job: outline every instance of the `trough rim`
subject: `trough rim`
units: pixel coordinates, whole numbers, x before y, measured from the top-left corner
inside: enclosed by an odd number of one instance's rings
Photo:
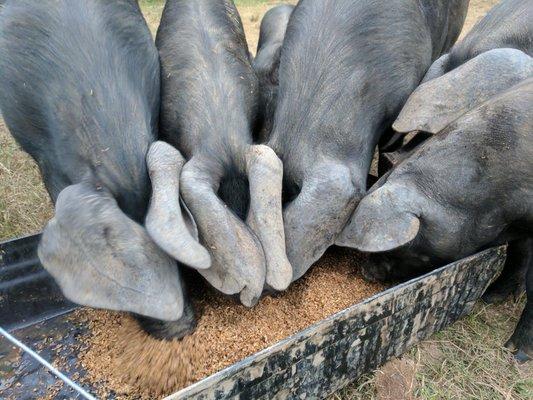
[[[323,333],[332,329],[336,326],[364,314],[370,308],[380,307],[391,304],[391,314],[382,316],[376,321],[363,319],[364,329],[382,319],[390,317],[411,307],[408,303],[396,303],[395,296],[420,290],[425,287],[432,288],[439,278],[447,279],[458,274],[463,274],[471,268],[477,268],[480,263],[486,261],[492,264],[497,263],[490,276],[486,276],[484,280],[484,287],[479,286],[479,290],[485,290],[500,274],[505,261],[506,245],[501,245],[486,249],[433,270],[425,274],[392,286],[310,325],[309,326],[206,377],[163,398],[169,400],[181,399],[198,396],[203,399],[203,394],[214,388],[221,388],[234,378],[239,381],[245,379],[242,383],[247,387],[253,387],[261,385],[287,370],[284,366],[280,370],[268,368],[269,373],[264,376],[262,371],[256,378],[246,375],[263,368],[269,363],[269,358],[282,356],[287,351],[293,351],[303,344],[311,343]],[[0,265],[10,265],[2,262],[3,255],[7,253],[9,258],[10,250],[5,253],[1,250],[9,248],[10,244],[21,240],[26,244],[20,247],[24,254],[29,249],[34,261],[36,256],[30,249],[38,244],[41,234],[33,234],[0,242]],[[439,331],[470,311],[475,300],[464,298],[465,304],[462,311],[447,323],[439,327]],[[293,364],[305,360],[310,354],[300,354],[298,349],[293,355]],[[325,347],[316,349],[317,354],[345,339],[339,338]],[[402,352],[424,338],[419,336],[419,339],[409,345]],[[436,295],[442,291],[428,291],[428,295]],[[69,314],[73,308],[57,314]],[[347,330],[343,335],[353,334],[353,330]],[[45,320],[50,319],[58,315],[48,315]],[[376,366],[390,358],[388,356],[379,362]],[[445,272],[454,267],[455,271]]]
[[[278,351],[283,351],[288,345],[306,337],[312,336],[313,331],[317,331],[322,328],[327,324],[332,324],[338,318],[344,314],[357,312],[360,307],[361,311],[365,306],[379,298],[385,298],[392,295],[399,290],[415,284],[447,269],[452,268],[459,263],[464,264],[494,252],[495,257],[500,255],[506,251],[507,245],[501,245],[486,249],[433,270],[423,275],[411,279],[383,290],[360,302],[356,303],[321,320],[316,322],[302,330],[275,343],[221,370],[198,381],[163,398],[162,400],[174,400],[182,398],[191,392],[195,393],[212,387],[226,378],[230,377],[240,370],[250,366],[256,362],[271,356]],[[489,285],[497,279],[501,272],[501,271],[493,277]]]

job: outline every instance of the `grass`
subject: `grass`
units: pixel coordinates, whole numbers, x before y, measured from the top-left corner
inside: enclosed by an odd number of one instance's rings
[[[156,34],[159,23],[160,18],[164,7],[164,1],[158,0],[140,0],[139,3],[143,12],[145,18],[154,38]]]
[[[421,399],[433,400],[448,399],[494,400],[499,399],[525,400],[533,398],[533,367],[531,363],[520,365],[515,362],[512,356],[502,345],[512,332],[525,302],[525,295],[517,301],[509,301],[497,306],[478,303],[471,314],[416,346],[398,359],[392,361],[373,374],[366,375],[357,382],[332,395],[328,400],[363,400],[379,398],[384,400]],[[386,396],[392,392],[395,396]]]
[[[424,399],[432,400],[449,399],[491,400],[496,399],[520,400],[533,398],[533,363],[520,366],[515,363],[510,355],[502,346],[513,330],[524,303],[523,298],[516,302],[510,300],[499,306],[477,305],[473,313],[415,347],[398,359],[394,360],[374,373],[366,375],[351,385],[330,396],[329,400],[357,400],[378,399],[383,400]],[[31,233],[38,232],[52,215],[52,207],[40,179],[38,169],[33,161],[20,150],[8,133],[0,118],[0,240]],[[277,1],[265,0],[237,0],[250,48],[254,52],[258,36],[261,17]],[[151,31],[155,34],[164,4],[163,0],[139,0]],[[471,7],[465,26],[467,31],[497,0],[471,0]]]
[[[21,151],[8,132],[2,119],[0,119],[0,241],[13,237],[35,233],[40,231],[46,222],[52,215],[52,207],[47,193],[44,188],[37,166],[27,154]]]
[[[449,328],[437,334],[410,352],[408,356],[420,363],[420,369],[417,373],[417,384],[416,394],[425,399],[476,399],[480,400],[503,399],[533,399],[533,373],[531,364],[521,365],[517,364],[509,351],[501,346],[512,333],[525,302],[525,295],[518,301],[510,301],[498,306],[490,306],[480,303],[475,307],[474,312]]]

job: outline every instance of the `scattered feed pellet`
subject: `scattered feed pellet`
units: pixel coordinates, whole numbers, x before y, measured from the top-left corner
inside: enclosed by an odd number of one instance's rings
[[[251,310],[210,290],[191,293],[198,317],[198,325],[195,332],[181,341],[159,341],[147,335],[129,314],[95,310],[78,310],[78,318],[83,318],[89,324],[90,332],[86,340],[86,349],[80,352],[80,362],[87,371],[86,379],[114,392],[120,398],[151,398],[170,394],[226,367],[295,333],[384,289],[382,285],[366,282],[359,274],[358,265],[365,261],[364,257],[350,250],[334,249],[327,253],[305,277],[295,283],[284,293],[265,297]],[[97,393],[102,397],[107,393]]]

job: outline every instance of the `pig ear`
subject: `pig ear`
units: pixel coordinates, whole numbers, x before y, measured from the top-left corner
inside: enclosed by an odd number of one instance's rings
[[[336,240],[336,244],[340,246],[349,247],[366,252],[382,252],[389,251],[407,244],[411,242],[418,234],[420,227],[420,222],[419,218],[410,212],[399,209],[395,203],[387,201],[387,196],[382,196],[382,190],[379,189],[374,192],[363,199],[343,231]]]
[[[436,134],[469,110],[530,76],[533,72],[532,58],[519,50],[511,49],[495,49],[481,54],[461,66],[438,78],[430,80],[417,88],[410,97],[392,127],[398,132],[404,133],[419,130]]]
[[[266,284],[278,291],[285,290],[292,281],[292,268],[288,260],[286,252],[286,245],[282,212],[282,190],[283,168],[281,161],[272,149],[264,145],[254,145],[246,153],[246,168],[250,189],[250,206],[247,218],[247,224],[258,238],[264,251],[266,263]]]
[[[80,183],[66,188],[59,194],[56,204],[55,217],[46,225],[37,253],[43,265],[53,276],[68,299],[79,304],[100,308],[127,311],[163,320],[177,320],[182,316],[184,301],[179,273],[176,263],[161,250],[150,238],[142,226],[128,218],[119,208],[114,198],[105,191],[97,190],[88,183]]]
[[[152,185],[152,196],[145,222],[146,229],[155,242],[172,257],[181,262],[196,269],[206,269],[210,267],[211,261],[209,253],[198,241],[198,234],[196,225],[187,207],[179,197],[179,178],[185,160],[177,150],[165,142],[154,142],[147,153],[147,163]]]
[[[449,58],[450,60],[450,54],[444,54],[439,58],[435,61],[432,64],[428,70],[421,83],[422,84],[428,81],[439,77],[445,74],[448,68]]]
[[[217,177],[213,175],[210,161],[202,158],[191,158],[184,167],[181,176],[181,191],[185,201],[190,208],[198,224],[200,236],[210,250],[213,262],[210,268],[199,270],[200,274],[213,286],[224,294],[240,294],[241,302],[247,306],[252,306],[257,302],[263,290],[266,272],[264,254],[261,244],[253,233],[248,228],[221,200],[214,189],[218,186]]]
[[[361,187],[365,189],[365,183],[361,181],[359,187],[355,187],[350,170],[345,165],[329,162],[325,162],[316,165],[303,182],[301,192],[285,209],[283,214],[288,258],[293,268],[293,280],[299,279],[325,252],[334,243],[335,239],[346,223],[362,193]]]

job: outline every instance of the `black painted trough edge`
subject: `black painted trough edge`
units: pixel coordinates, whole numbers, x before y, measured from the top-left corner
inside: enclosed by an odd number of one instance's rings
[[[50,275],[40,264],[37,254],[37,248],[40,238],[40,234],[13,239],[0,243],[0,311],[0,326],[10,331],[25,327],[70,311],[79,306],[65,299],[59,287]],[[10,312],[5,312],[6,308]]]
[[[322,398],[345,386],[363,374],[376,368],[392,357],[401,354],[414,344],[449,325],[470,312],[475,302],[502,270],[506,253],[506,246],[487,250],[443,267],[423,276],[391,288],[325,319],[229,367],[171,395],[166,399],[224,399],[228,398],[263,399]]]
[[[419,341],[450,324],[471,310],[475,302],[501,270],[505,259],[505,246],[484,251],[387,290],[321,321],[294,335],[168,397],[168,399],[222,399],[229,398],[252,399],[322,398],[346,385],[364,373],[374,369],[392,357],[400,354]],[[38,263],[36,249],[40,236],[36,235],[0,243],[0,306],[14,308],[11,329],[31,324],[77,307],[62,298],[60,290]],[[32,292],[28,304],[13,302],[21,299],[16,294]],[[44,292],[33,291],[37,285],[47,288]],[[36,302],[41,305],[29,312],[27,308]],[[26,279],[18,280],[18,272],[23,272]],[[32,313],[37,313],[39,317],[27,318]],[[22,322],[15,319],[22,316]]]

